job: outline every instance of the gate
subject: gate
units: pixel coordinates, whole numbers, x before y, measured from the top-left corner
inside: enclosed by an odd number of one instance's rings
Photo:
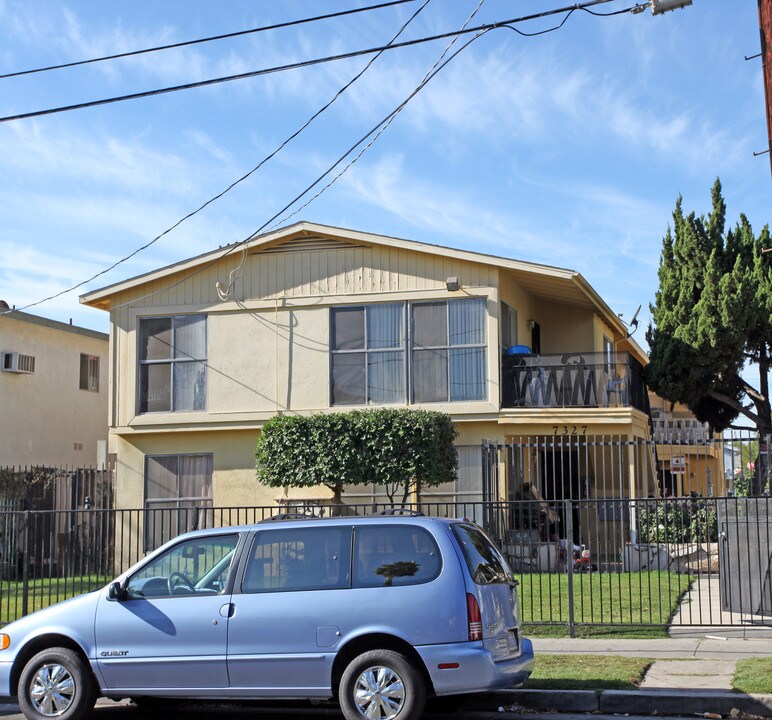
[[[759,498],[737,498],[732,502],[719,502],[719,543],[721,580],[721,597],[723,610],[751,615],[772,615],[772,508],[769,497]]]
[[[493,479],[484,486],[499,489],[497,512],[488,511],[488,530],[498,539],[521,583],[521,601],[536,624],[567,626],[571,636],[580,626],[586,634],[593,626],[657,625],[673,636],[692,628],[772,626],[772,497],[732,497],[732,491],[745,492],[759,474],[759,459],[766,448],[753,437],[724,438],[684,431],[684,436],[670,435],[670,444],[625,436],[525,436],[507,444],[483,442],[483,477]],[[676,498],[667,494],[676,489],[684,493]]]

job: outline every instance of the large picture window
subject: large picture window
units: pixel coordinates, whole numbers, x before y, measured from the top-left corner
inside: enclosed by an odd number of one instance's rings
[[[145,467],[145,551],[152,550],[179,534],[195,528],[199,529],[211,525],[213,456],[209,454],[147,456]]]
[[[457,300],[406,304],[397,303],[336,308],[331,310],[331,404],[336,405],[391,404],[411,401],[417,403],[480,400],[487,398],[486,339],[486,305],[483,297]],[[406,333],[406,309],[410,314],[410,338]],[[408,347],[410,351],[410,362],[408,367]]]
[[[332,404],[383,404],[404,403],[406,399],[406,382],[405,315],[404,305],[400,303],[339,308],[333,309],[331,317],[331,368]]]
[[[197,411],[206,409],[206,396],[207,374],[206,370],[207,346],[206,329],[207,317],[203,315],[182,315],[169,317],[141,318],[139,322],[139,413]]]

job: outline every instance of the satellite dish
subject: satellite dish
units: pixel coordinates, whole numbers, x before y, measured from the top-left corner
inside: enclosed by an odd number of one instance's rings
[[[640,303],[634,314],[629,324],[632,327],[637,327],[639,323],[640,322],[636,319],[641,309]]]

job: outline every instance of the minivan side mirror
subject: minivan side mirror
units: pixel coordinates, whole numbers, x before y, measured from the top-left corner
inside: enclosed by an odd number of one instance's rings
[[[121,601],[125,600],[127,596],[126,588],[119,582],[114,582],[109,586],[108,593],[108,598],[112,600],[116,600]]]

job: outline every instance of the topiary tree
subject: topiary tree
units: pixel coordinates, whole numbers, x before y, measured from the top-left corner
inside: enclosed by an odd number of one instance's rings
[[[271,487],[310,487],[322,485],[332,490],[334,504],[341,504],[344,486],[374,483],[383,487],[391,502],[400,491],[403,506],[411,493],[422,487],[438,485],[456,480],[457,452],[453,442],[457,435],[449,415],[431,411],[400,409],[377,409],[342,413],[321,413],[308,416],[276,416],[264,425],[256,446],[257,480]]]

